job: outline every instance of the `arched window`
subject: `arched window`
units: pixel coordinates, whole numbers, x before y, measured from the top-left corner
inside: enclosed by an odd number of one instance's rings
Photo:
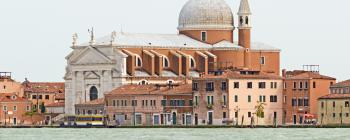
[[[243,18],[244,17],[240,16],[240,25],[244,24],[243,23]]]
[[[170,64],[169,63],[169,59],[165,56],[163,56],[163,67],[165,68],[169,68]]]
[[[191,68],[195,68],[196,66],[195,61],[193,57],[190,57],[190,66]]]
[[[136,62],[136,67],[142,67],[142,61],[141,57],[137,55],[135,60]]]
[[[93,85],[90,89],[90,101],[92,101],[98,99],[98,91],[96,87],[94,86]]]
[[[142,80],[137,84],[142,85],[148,85],[148,81],[146,80]]]
[[[249,20],[248,16],[246,16],[245,23],[246,24],[248,25],[249,24]]]

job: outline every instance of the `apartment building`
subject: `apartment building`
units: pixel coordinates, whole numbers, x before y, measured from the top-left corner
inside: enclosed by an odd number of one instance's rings
[[[283,91],[284,99],[283,105],[284,109],[283,114],[284,112],[283,122],[286,124],[304,124],[317,121],[318,116],[317,113],[318,109],[317,100],[321,97],[330,94],[329,90],[330,86],[336,82],[336,79],[328,76],[322,75],[317,71],[311,71],[299,70],[289,71],[283,70],[283,76],[285,81],[284,84],[284,89]]]
[[[330,94],[320,97],[318,100],[318,124],[325,125],[349,125],[350,123],[350,94]]]
[[[113,90],[105,95],[106,114],[109,119],[109,125],[144,125],[148,126],[153,125],[188,125],[192,124],[192,90],[191,85],[171,84],[166,85],[126,85]]]
[[[265,125],[282,124],[282,99],[283,86],[282,78],[278,76],[257,71],[247,71],[243,70],[237,71],[232,71],[228,71],[220,72],[220,71],[194,79],[193,81],[194,99],[194,113],[195,119],[194,121],[196,125],[223,125],[232,123],[242,125],[248,125],[252,124],[259,125]],[[261,117],[257,117],[256,113],[257,111],[257,107],[262,104],[263,108]]]

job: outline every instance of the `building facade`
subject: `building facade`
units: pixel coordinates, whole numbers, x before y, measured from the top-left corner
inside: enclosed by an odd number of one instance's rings
[[[218,69],[237,68],[242,68],[279,75],[280,67],[280,50],[263,43],[251,42],[250,36],[251,26],[251,11],[247,0],[242,0],[239,9],[237,17],[239,22],[238,25],[239,40],[235,41],[233,38],[235,28],[233,12],[228,4],[223,0],[189,0],[182,9],[179,16],[178,30],[180,34],[138,34],[119,32],[113,32],[105,37],[95,39],[93,29],[90,33],[90,41],[86,43],[78,44],[76,34],[73,36],[72,51],[66,58],[67,62],[66,73],[64,77],[65,81],[66,101],[66,114],[74,114],[74,105],[98,99],[104,97],[104,93],[108,92],[115,88],[129,84],[166,84],[170,81],[177,82],[182,82],[194,77],[198,77],[202,74],[207,74]]]
[[[12,93],[17,95],[18,96],[23,97],[24,90],[23,87],[20,82],[16,82],[16,81],[12,79],[12,76],[10,72],[0,72],[0,94],[3,93]]]
[[[350,115],[349,117],[350,111],[350,94],[328,94],[330,95],[323,96],[318,99],[318,124],[323,125],[349,125],[350,123]]]
[[[336,82],[336,79],[328,76],[322,75],[317,71],[306,71],[302,70],[288,71],[283,70],[283,76],[285,81],[284,86],[283,95],[284,93],[284,100],[283,104],[284,110],[284,115],[283,119],[284,123],[289,124],[305,124],[306,119],[313,120],[318,119],[318,106],[317,99],[330,93],[329,90],[330,86]]]
[[[331,85],[330,90],[331,93],[334,94],[350,94],[350,80],[345,80],[347,81],[344,81]]]
[[[27,80],[22,83],[22,84],[24,88],[24,94],[26,98],[30,100],[33,104],[33,108],[39,112],[40,113],[45,113],[46,111],[45,106],[56,104],[61,100],[65,93],[64,90],[64,83],[62,82],[31,82]]]
[[[192,125],[192,90],[191,85],[174,85],[171,84],[167,85],[126,85],[118,88],[108,93],[105,98],[106,104],[106,112],[109,119],[109,125],[144,125],[148,126],[153,125]]]
[[[283,85],[282,78],[278,76],[261,72],[241,70],[242,71],[233,71],[219,72],[199,78],[193,79],[194,101],[194,108],[195,124],[200,125],[225,125],[233,123],[237,125],[265,125],[282,124],[282,101]],[[263,114],[260,118],[256,116],[257,109],[256,108],[260,103],[263,104],[264,109],[262,110]]]
[[[28,100],[13,93],[7,93],[9,94],[4,93],[2,94],[0,94],[0,124],[3,125],[18,125],[29,124],[31,123],[30,121],[32,120],[27,119],[30,117],[26,117],[26,112],[30,112],[32,107],[32,103]]]

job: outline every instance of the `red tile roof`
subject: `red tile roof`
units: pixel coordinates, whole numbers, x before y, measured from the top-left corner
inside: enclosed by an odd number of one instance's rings
[[[275,74],[271,74],[259,71],[255,71],[239,70],[225,70],[227,71],[223,71],[222,74],[216,74],[218,75],[212,74],[208,74],[198,78],[193,78],[196,80],[217,79],[220,78],[237,79],[281,79],[283,78]]]
[[[293,71],[288,71],[286,74],[286,79],[321,79],[332,80],[336,80],[336,79],[332,77],[319,74],[319,73],[307,71],[297,70]]]
[[[24,83],[23,84],[25,89],[24,90],[25,92],[38,93],[64,93],[64,88],[65,90],[64,83],[62,82],[26,82]]]
[[[63,102],[58,102],[56,103],[52,103],[45,106],[47,107],[64,107],[65,105],[65,103]]]
[[[349,99],[350,98],[350,94],[328,94],[328,95],[320,97],[319,99]]]
[[[107,94],[106,95],[106,96],[125,95],[151,95],[149,94],[158,95],[179,94],[191,94],[192,92],[192,85],[188,84],[182,85],[173,85],[169,87],[168,85],[156,85],[150,84],[152,85],[126,85],[113,90]]]
[[[99,99],[95,100],[80,104],[76,104],[76,106],[80,106],[93,105],[104,105],[104,98]]]
[[[350,86],[350,80],[345,80],[347,81],[343,81],[335,84],[330,87],[343,87]]]

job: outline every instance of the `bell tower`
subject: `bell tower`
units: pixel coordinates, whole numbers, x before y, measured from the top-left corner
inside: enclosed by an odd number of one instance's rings
[[[251,66],[251,58],[250,54],[251,40],[251,14],[250,7],[248,1],[249,0],[241,0],[238,14],[239,27],[238,25],[239,33],[239,39],[238,44],[243,47],[245,48],[244,57],[244,67],[246,68],[250,68]]]

